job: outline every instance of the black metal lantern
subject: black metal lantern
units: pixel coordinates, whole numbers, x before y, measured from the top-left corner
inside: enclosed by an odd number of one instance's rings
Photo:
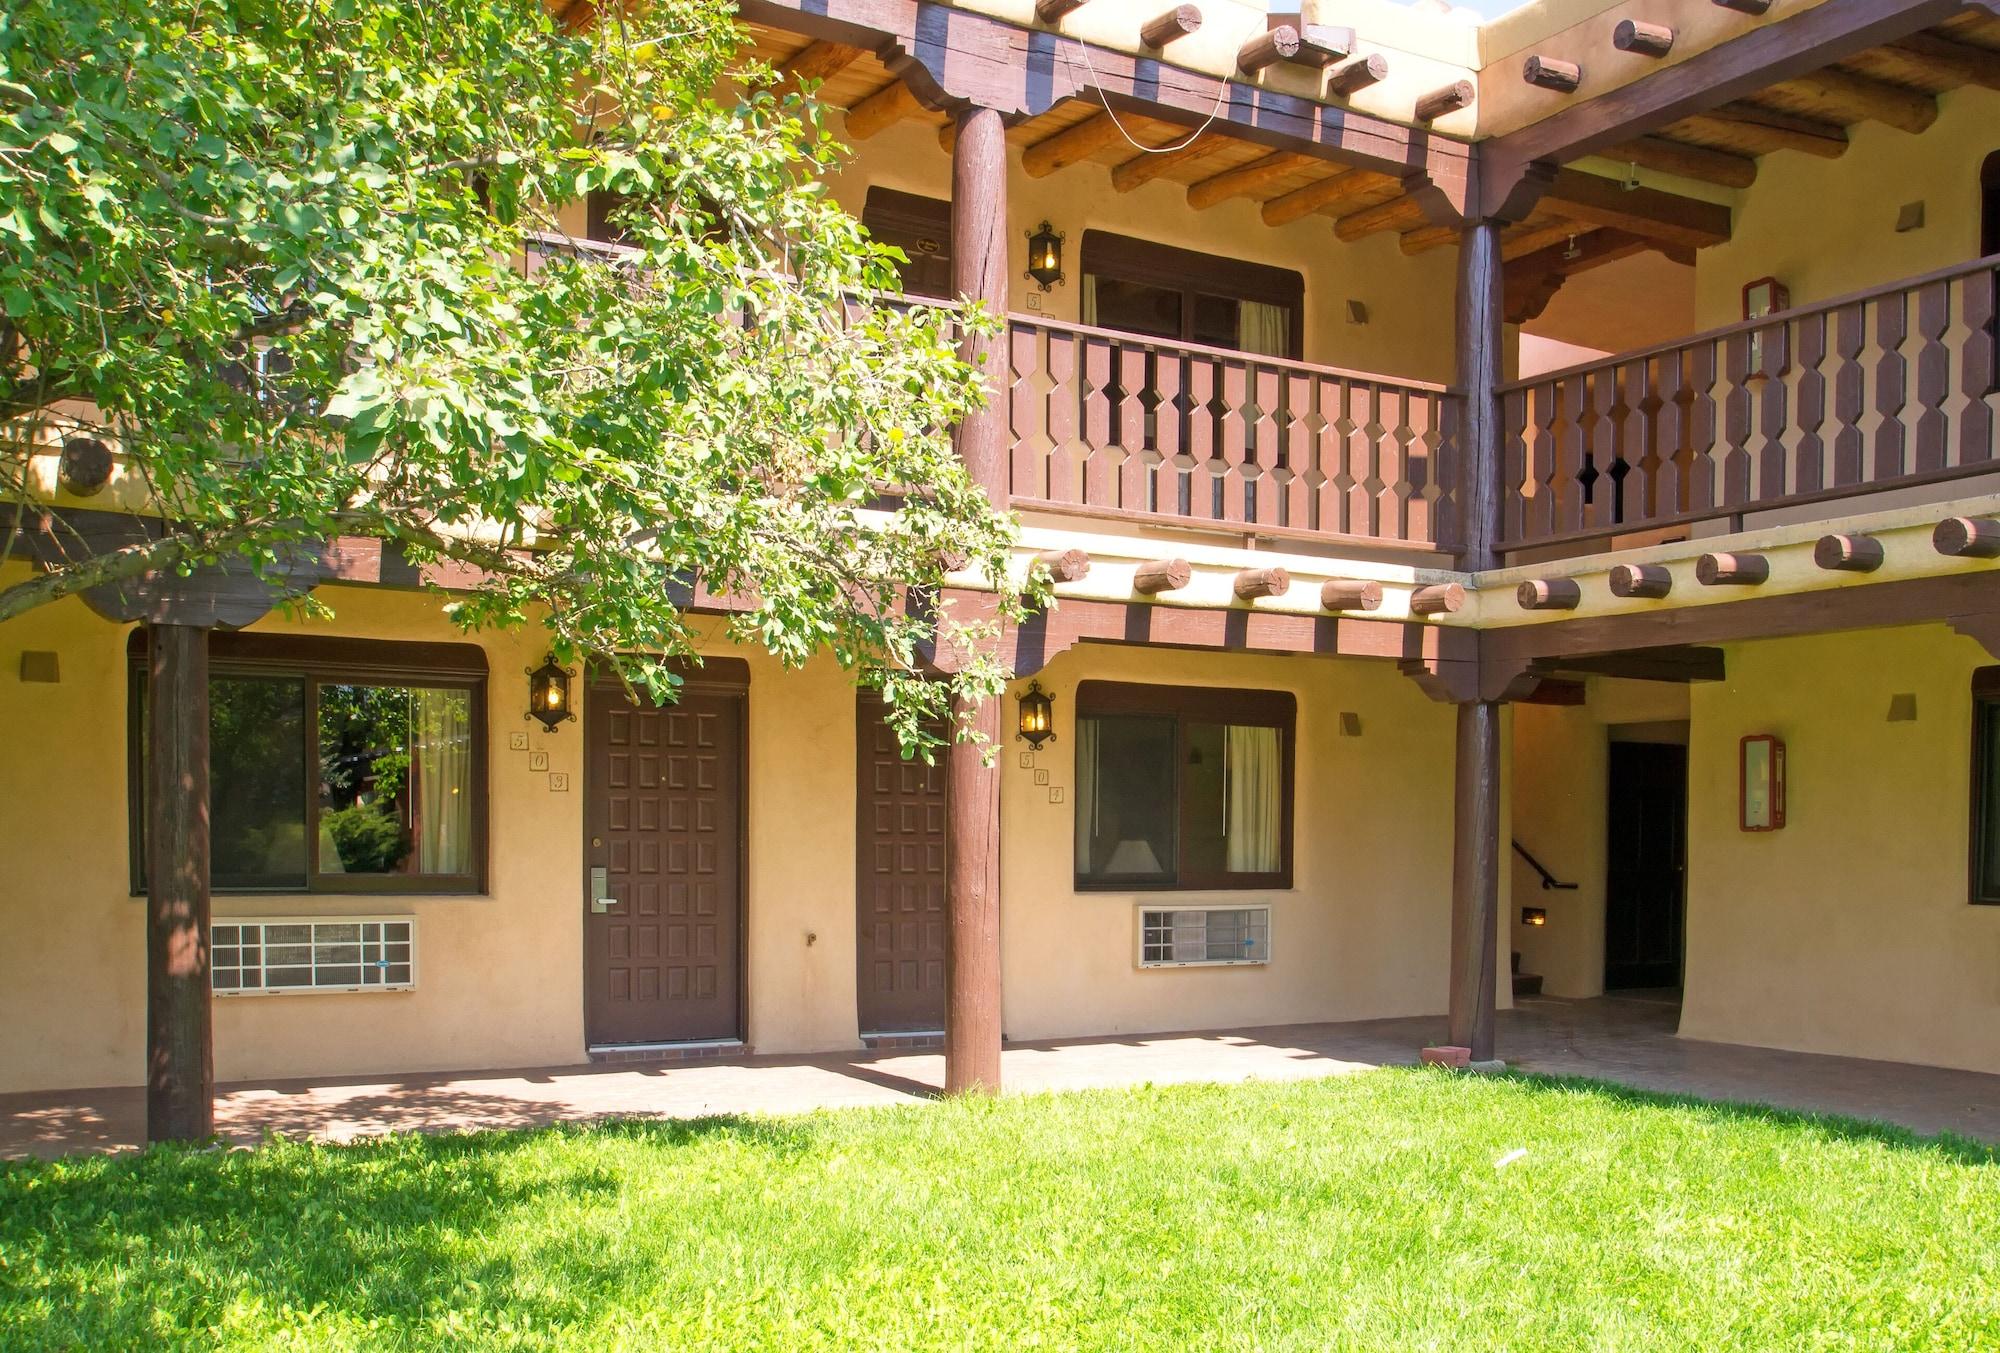
[[[1030,743],[1037,751],[1042,744],[1054,737],[1052,721],[1052,697],[1040,688],[1036,680],[1019,699],[1019,729],[1017,737]]]
[[[1065,281],[1062,258],[1065,235],[1053,229],[1046,219],[1028,236],[1029,266],[1025,276],[1039,284],[1041,290],[1046,292]]]
[[[541,666],[529,670],[530,702],[526,717],[540,721],[548,731],[554,731],[562,722],[575,718],[571,697],[571,672],[557,664],[552,652]]]

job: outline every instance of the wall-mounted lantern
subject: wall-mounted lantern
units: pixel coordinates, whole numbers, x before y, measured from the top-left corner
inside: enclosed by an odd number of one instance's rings
[[[1037,680],[1019,699],[1019,715],[1018,738],[1027,741],[1035,749],[1054,737],[1052,722],[1052,697],[1041,689]]]
[[[1042,291],[1046,292],[1065,282],[1062,257],[1065,235],[1053,229],[1046,219],[1028,237],[1029,266],[1025,276],[1037,283]]]
[[[541,666],[529,670],[530,700],[526,717],[540,721],[548,731],[554,731],[562,722],[575,718],[571,697],[571,672],[557,664],[552,652]]]
[[[1785,743],[1773,735],[1744,735],[1740,745],[1740,828],[1748,833],[1774,831],[1785,827]]]
[[[1547,913],[1545,908],[1539,907],[1522,907],[1521,912],[1521,922],[1524,926],[1533,927],[1544,927],[1547,923]]]

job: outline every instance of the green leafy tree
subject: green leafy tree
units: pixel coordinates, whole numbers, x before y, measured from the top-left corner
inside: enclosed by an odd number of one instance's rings
[[[569,33],[531,0],[41,0],[0,13],[0,317],[0,495],[19,507],[46,505],[49,450],[87,435],[119,453],[128,507],[164,525],[149,538],[89,551],[46,527],[44,570],[0,590],[0,620],[77,590],[154,571],[246,559],[273,578],[310,543],[347,535],[390,541],[417,562],[467,565],[479,580],[447,603],[465,627],[545,624],[563,658],[616,655],[626,677],[663,696],[673,683],[664,661],[692,651],[689,580],[740,600],[733,632],[794,665],[825,651],[886,690],[907,745],[950,698],[992,694],[1003,676],[979,641],[1023,600],[1003,579],[1012,530],[952,456],[948,429],[982,394],[955,350],[959,326],[993,318],[892,302],[895,258],[831,200],[820,180],[842,151],[820,131],[815,106],[742,57],[742,34],[715,0],[663,0]],[[979,569],[999,587],[983,621],[930,614],[948,565]],[[570,240],[590,193],[614,194],[625,245],[614,253]],[[929,642],[973,656],[948,678],[927,681],[920,655]],[[38,512],[13,511],[0,558],[19,558]]]

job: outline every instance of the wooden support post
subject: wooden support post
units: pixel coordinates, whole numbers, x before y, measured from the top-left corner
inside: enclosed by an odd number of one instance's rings
[[[1723,586],[1756,586],[1768,581],[1770,571],[1768,558],[1762,554],[1717,552],[1704,554],[1699,557],[1696,564],[1697,582],[1704,587]]]
[[[1531,54],[1523,65],[1523,78],[1529,85],[1558,92],[1573,93],[1581,86],[1582,68],[1575,63]]]
[[[1172,42],[1192,34],[1200,28],[1202,21],[1201,11],[1194,4],[1181,4],[1146,22],[1140,30],[1141,46],[1152,49],[1160,49]]]
[[[1457,706],[1454,799],[1453,895],[1447,1043],[1468,1049],[1473,1062],[1493,1061],[1495,1053],[1497,934],[1500,855],[1500,705],[1493,701],[1470,701]]]
[[[1346,62],[1333,70],[1328,81],[1328,91],[1331,96],[1346,98],[1385,79],[1389,68],[1386,56],[1378,52]]]
[[[1621,564],[1613,566],[1608,575],[1608,585],[1613,595],[1622,598],[1638,598],[1655,599],[1667,597],[1672,589],[1672,575],[1666,568],[1658,566]]]
[[[1937,553],[1947,556],[1971,558],[2000,558],[2000,519],[1958,517],[1942,520],[1933,531],[1933,546]]]
[[[1321,591],[1321,606],[1329,610],[1353,610],[1372,612],[1379,609],[1383,600],[1383,588],[1379,582],[1364,580],[1329,580],[1323,584]]]
[[[1523,609],[1536,611],[1545,610],[1574,610],[1581,602],[1581,586],[1573,579],[1547,579],[1522,582],[1517,589],[1517,602]]]
[[[1461,80],[1432,91],[1418,98],[1414,107],[1413,120],[1423,124],[1472,105],[1476,94],[1475,86],[1469,81]]]
[[[1000,853],[1000,781],[998,765],[985,765],[978,746],[955,741],[947,753],[946,901],[948,922],[946,979],[945,1092],[997,1093],[1001,1080]],[[1000,113],[974,106],[960,113],[953,157],[951,220],[953,291],[1002,316],[1008,312],[1007,188],[1008,156]],[[981,374],[990,394],[985,406],[967,412],[954,431],[955,448],[973,478],[998,508],[1008,503],[1005,389],[1008,373],[1004,339],[997,335],[967,336],[961,356]],[[997,747],[1001,739],[1001,702],[989,699],[971,707],[960,703],[953,714]]]
[[[1290,25],[1280,25],[1253,37],[1239,48],[1237,55],[1237,67],[1240,74],[1253,75],[1270,65],[1294,59],[1300,51],[1301,41],[1299,31]]]
[[[1236,597],[1242,600],[1252,600],[1260,597],[1281,596],[1288,592],[1291,582],[1288,571],[1280,567],[1260,569],[1243,569],[1236,574],[1233,583],[1233,590]]]
[[[1674,41],[1674,31],[1671,27],[1630,19],[1619,21],[1614,31],[1613,44],[1617,50],[1658,58],[1670,54]]]
[[[146,777],[147,969],[147,1136],[149,1141],[198,1141],[213,1135],[213,1077],[209,951],[210,895],[208,631],[189,625],[153,624],[148,635],[148,756]]]
[[[1141,563],[1136,567],[1133,584],[1134,590],[1145,595],[1153,595],[1186,587],[1191,580],[1191,567],[1185,559],[1170,558]]]
[[[1830,534],[1822,537],[1815,543],[1814,558],[1817,566],[1824,570],[1857,572],[1872,572],[1880,568],[1886,556],[1881,542],[1867,535]]]
[[[1046,568],[1053,582],[1071,582],[1081,580],[1089,574],[1091,563],[1088,553],[1079,548],[1039,552],[1034,558],[1035,563]]]
[[[1413,614],[1421,616],[1456,613],[1464,606],[1465,594],[1463,586],[1455,583],[1420,586],[1412,591],[1409,608]]]

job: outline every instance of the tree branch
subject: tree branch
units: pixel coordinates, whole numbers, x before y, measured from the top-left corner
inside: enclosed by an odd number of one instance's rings
[[[190,534],[170,535],[129,545],[52,569],[0,591],[0,623],[50,602],[101,585],[125,581],[159,569],[170,568],[199,555],[235,551],[265,532],[264,526],[243,526],[212,535]]]

